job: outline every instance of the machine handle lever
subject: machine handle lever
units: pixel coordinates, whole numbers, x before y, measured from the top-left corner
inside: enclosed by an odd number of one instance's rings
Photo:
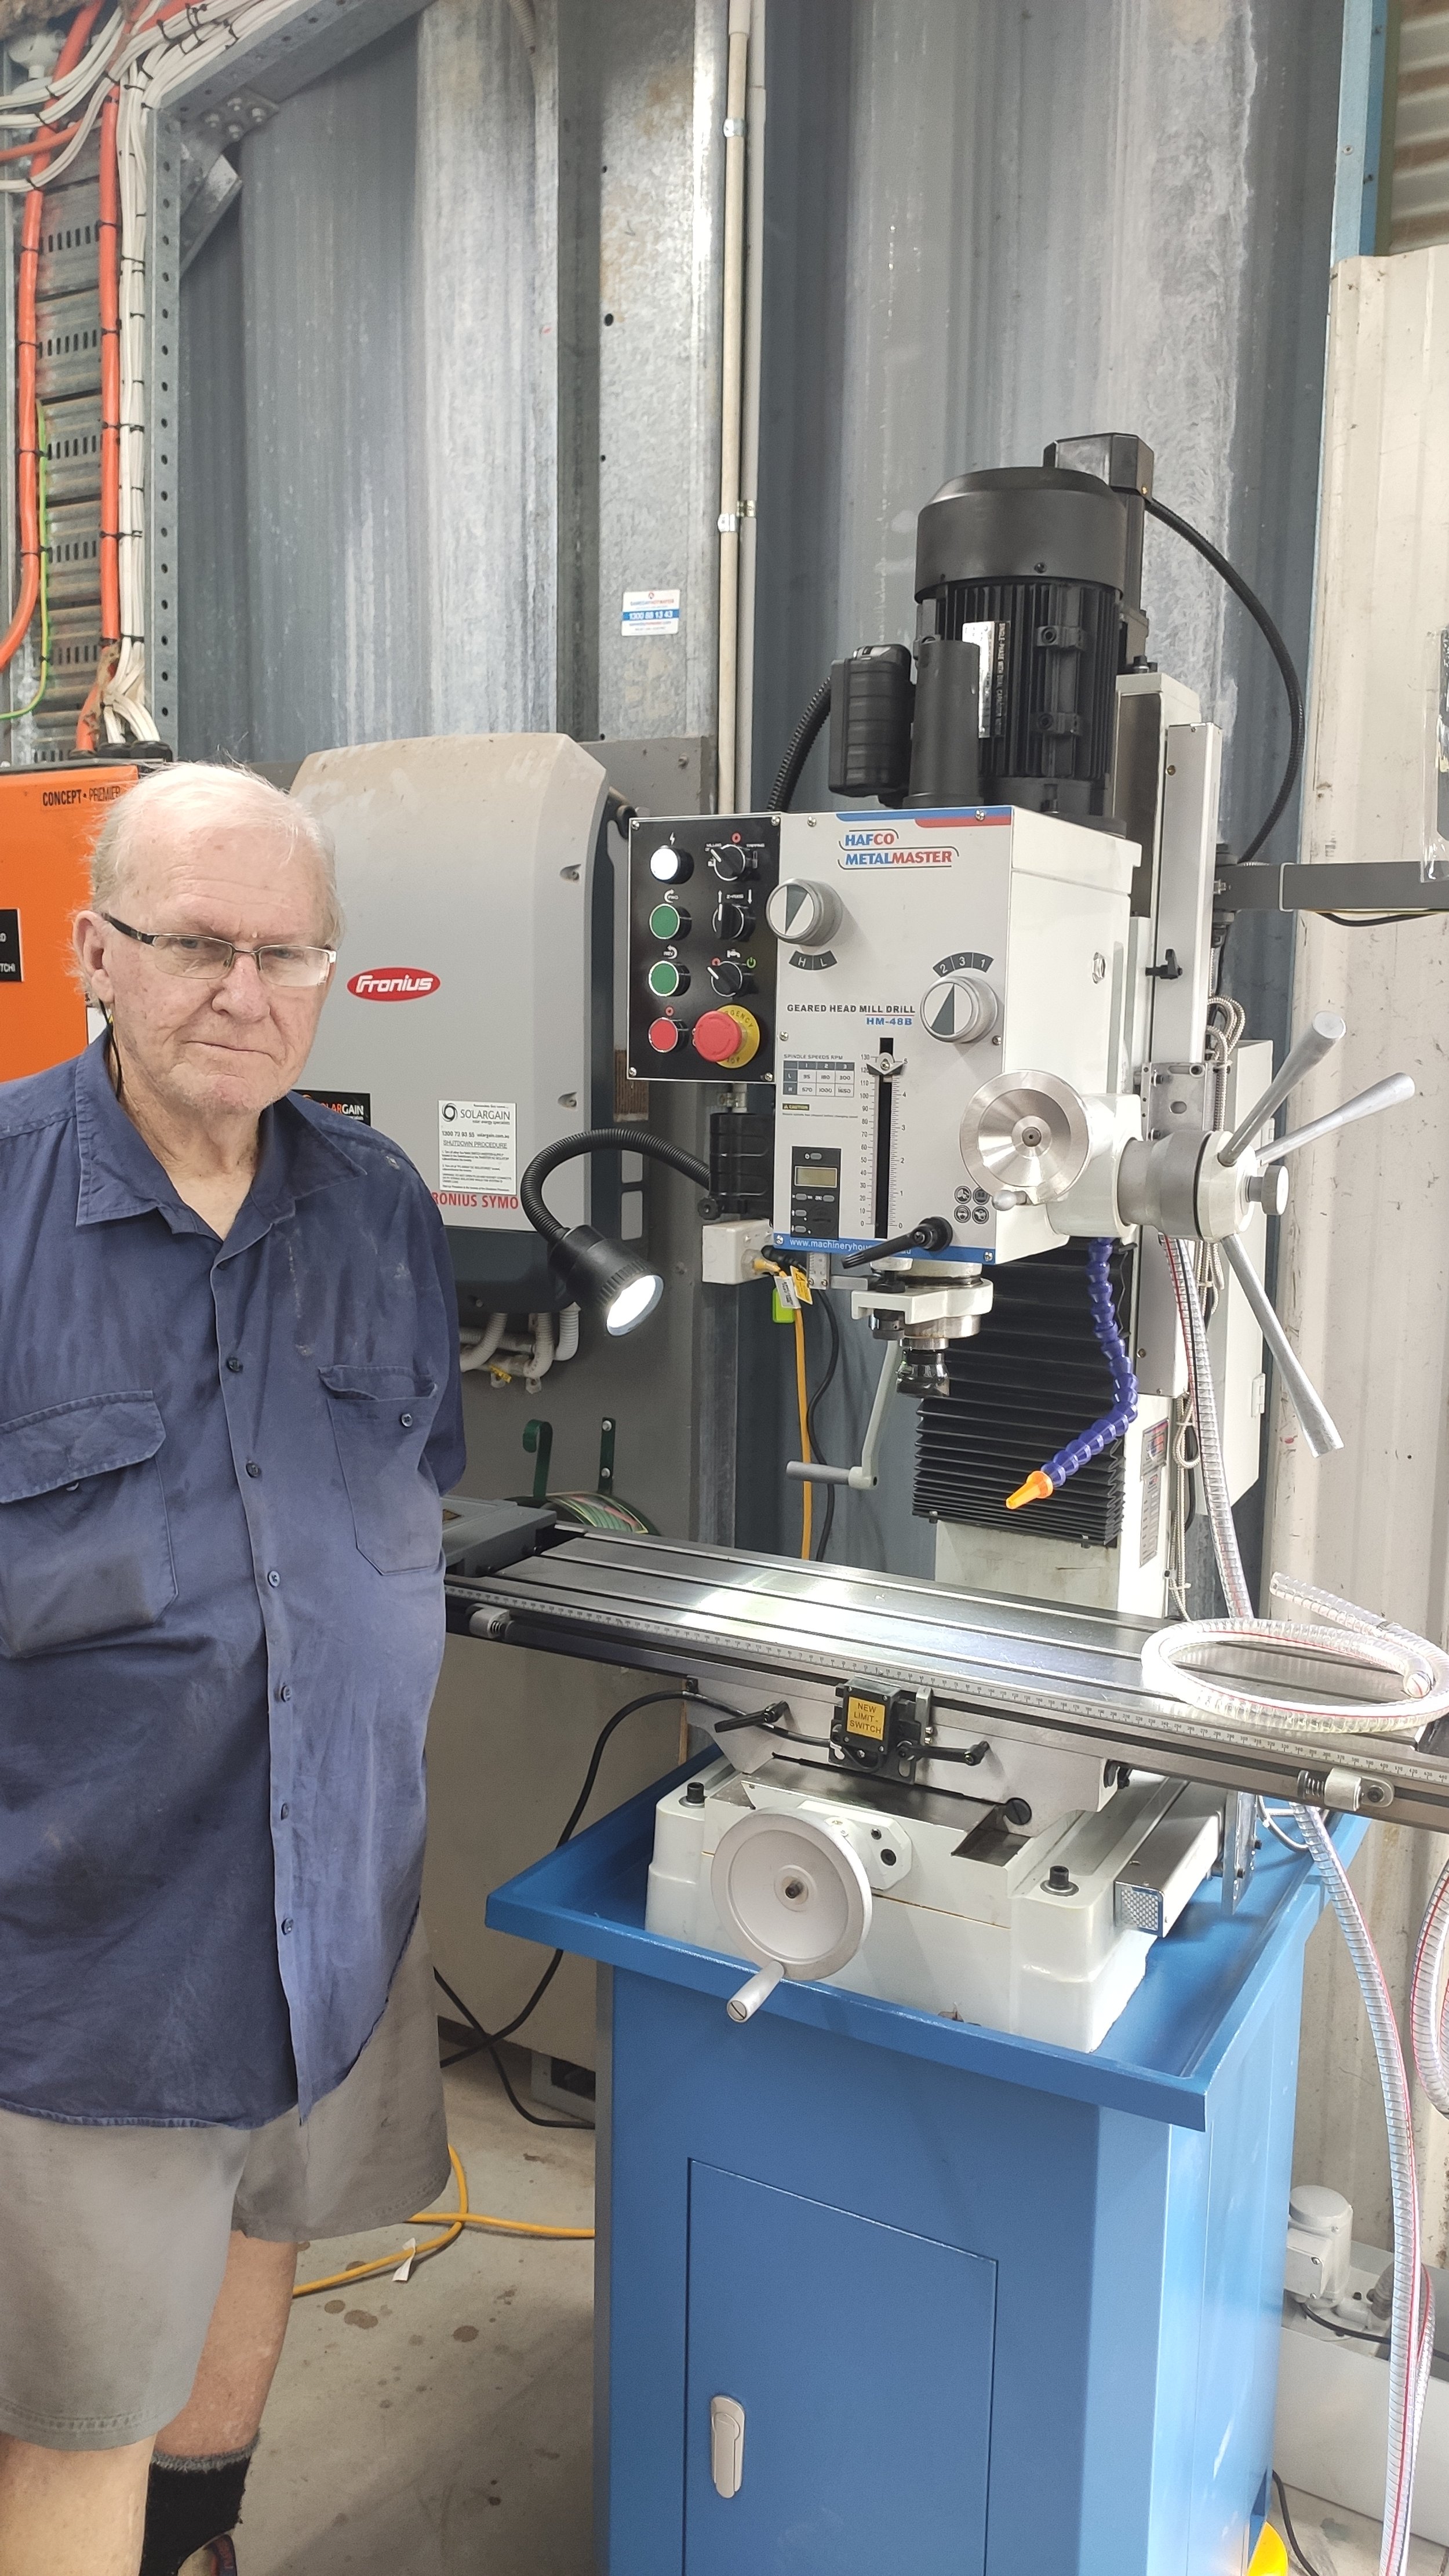
[[[726,2010],[729,2018],[737,2024],[744,2023],[753,2017],[784,1976],[785,1972],[782,1963],[771,1961],[758,1968],[752,1977],[727,2000]]]
[[[1326,1011],[1316,1014],[1290,1050],[1278,1074],[1240,1122],[1219,1153],[1219,1161],[1225,1168],[1237,1162],[1252,1140],[1300,1081],[1340,1043],[1346,1034],[1346,1024],[1337,1012]]]
[[[949,1219],[937,1216],[927,1216],[908,1232],[882,1242],[877,1242],[842,1259],[839,1266],[842,1270],[862,1268],[886,1258],[920,1252],[930,1253],[948,1248],[953,1242],[953,1228]]]
[[[900,1345],[894,1341],[886,1349],[864,1438],[860,1463],[847,1469],[796,1460],[787,1461],[786,1474],[792,1480],[846,1485],[854,1490],[873,1491],[877,1482],[877,1455],[885,1421],[900,1370]]]
[[[1286,1387],[1311,1453],[1316,1459],[1343,1447],[1342,1438],[1296,1355],[1262,1283],[1237,1237],[1225,1237],[1220,1248],[1240,1285]]]
[[[1412,1077],[1406,1073],[1398,1073],[1377,1082],[1335,1109],[1257,1150],[1260,1168],[1296,1151],[1323,1136],[1358,1120],[1406,1101],[1414,1095],[1416,1086]]]

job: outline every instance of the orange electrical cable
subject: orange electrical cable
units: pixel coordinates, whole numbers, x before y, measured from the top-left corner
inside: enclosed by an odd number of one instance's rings
[[[39,596],[41,530],[39,524],[37,386],[37,281],[44,198],[36,183],[57,147],[48,138],[44,148],[32,153],[31,190],[25,201],[18,263],[16,341],[17,365],[16,427],[20,577],[19,595],[9,628],[0,639],[0,671],[9,664],[27,634]],[[67,34],[52,79],[62,78],[79,61],[105,0],[87,0]]]
[[[27,142],[0,150],[0,162],[8,163],[42,153],[46,156],[74,137],[80,131],[80,120],[68,127],[59,129],[43,128]]]
[[[100,647],[96,675],[77,719],[75,741],[80,750],[98,749],[100,697],[117,666],[121,644],[119,563],[121,362],[120,355],[120,216],[117,135],[119,91],[114,85],[105,99],[100,116],[98,254],[101,376],[100,425]]]

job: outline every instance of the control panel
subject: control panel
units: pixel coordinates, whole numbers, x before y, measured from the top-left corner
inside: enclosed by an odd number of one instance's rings
[[[774,1081],[778,936],[767,913],[778,888],[780,826],[777,818],[750,815],[635,819],[630,837],[628,1070],[632,1079],[648,1081]]]

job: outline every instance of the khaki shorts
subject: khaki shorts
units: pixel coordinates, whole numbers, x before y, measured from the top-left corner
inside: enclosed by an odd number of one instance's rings
[[[0,2432],[59,2450],[110,2449],[151,2437],[174,2419],[188,2399],[225,2264],[231,2230],[276,2243],[334,2237],[392,2223],[429,2206],[449,2173],[431,1962],[420,1921],[396,1970],[383,2015],[351,2073],[302,2123],[294,2110],[259,2129],[80,2126],[0,2109]]]

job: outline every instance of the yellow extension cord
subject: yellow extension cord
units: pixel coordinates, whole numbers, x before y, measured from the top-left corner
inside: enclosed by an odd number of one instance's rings
[[[803,1307],[797,1290],[792,1316],[794,1332],[797,1400],[802,1463],[809,1464],[812,1458],[808,1420],[808,1401]],[[802,1483],[802,1521],[800,1555],[802,1560],[810,1560],[812,1553],[813,1517],[813,1485],[807,1480]],[[754,1261],[755,1272],[769,1275],[778,1280],[786,1275],[782,1265],[761,1256]]]
[[[458,2189],[459,2206],[455,2212],[433,2210],[414,2214],[413,2224],[438,2224],[444,2232],[409,2252],[405,2249],[296,2286],[292,2294],[295,2299],[385,2273],[395,2273],[406,2263],[417,2264],[455,2243],[467,2226],[547,2240],[593,2240],[593,2228],[550,2227],[470,2211],[466,2175],[457,2151],[449,2144],[449,2158]]]

